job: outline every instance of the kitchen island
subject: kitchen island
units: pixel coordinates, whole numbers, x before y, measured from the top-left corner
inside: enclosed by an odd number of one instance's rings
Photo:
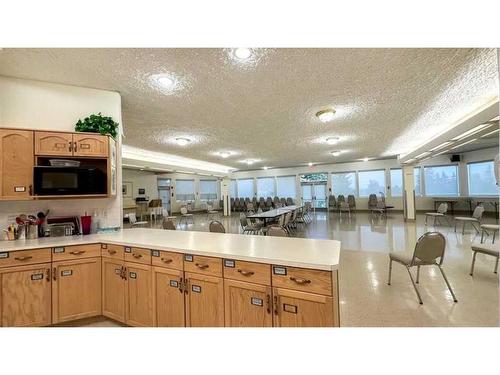
[[[16,241],[3,241],[0,245],[0,308],[2,326],[44,326],[94,316],[102,315],[131,326],[190,326],[232,327],[313,326],[330,327],[339,326],[338,276],[337,272],[340,258],[340,241],[256,236],[187,231],[168,231],[157,229],[123,229],[116,233]]]

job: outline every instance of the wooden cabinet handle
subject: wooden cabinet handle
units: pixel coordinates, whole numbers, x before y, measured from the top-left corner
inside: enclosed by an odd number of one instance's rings
[[[182,293],[184,292],[183,287],[183,278],[181,277],[179,281],[179,292]]]
[[[77,152],[77,142],[74,142],[74,152]]]
[[[138,254],[134,253],[132,254],[134,258],[138,259],[142,258],[142,254]]]
[[[116,254],[116,250],[113,250],[109,249],[108,252],[111,256],[112,255]]]
[[[73,142],[71,141],[69,141],[69,151],[73,151],[73,146],[72,148]]]
[[[125,280],[127,280],[126,271],[127,270],[126,267],[123,267],[122,279],[123,278]]]
[[[161,261],[167,264],[171,263],[173,260],[168,258],[163,258],[162,256]]]
[[[245,276],[250,276],[254,275],[254,272],[253,271],[241,270],[243,269],[238,269],[237,272],[238,272],[242,275]]]
[[[51,269],[49,268],[47,268],[46,271],[46,281],[49,282],[50,282],[51,275],[50,274]]]
[[[291,280],[300,285],[305,285],[311,283],[311,280],[307,279],[298,278],[292,277],[290,277],[290,281]]]
[[[73,251],[69,253],[72,255],[80,255],[85,253],[85,251],[83,250],[79,250],[77,251]]]
[[[26,261],[33,258],[33,256],[22,256],[20,257],[16,257],[13,259],[20,261]]]
[[[56,277],[57,273],[56,267],[54,267],[53,270],[53,280],[56,281]]]
[[[271,312],[271,298],[270,294],[268,294],[266,295],[266,299],[267,313],[270,314]]]
[[[197,263],[194,265],[200,269],[205,269],[209,268],[209,265],[205,264],[201,264]]]
[[[273,298],[273,305],[274,311],[274,315],[278,315],[278,296],[275,295]]]

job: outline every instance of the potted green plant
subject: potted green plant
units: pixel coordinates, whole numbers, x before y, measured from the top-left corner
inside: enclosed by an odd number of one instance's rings
[[[117,129],[119,124],[114,121],[112,117],[102,116],[100,112],[97,115],[93,114],[83,120],[79,119],[75,126],[75,130],[79,132],[84,132],[99,133],[103,135],[109,135],[115,139],[117,134]]]

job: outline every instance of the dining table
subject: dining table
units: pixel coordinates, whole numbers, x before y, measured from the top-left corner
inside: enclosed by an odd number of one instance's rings
[[[298,205],[289,205],[291,206],[286,206],[259,213],[252,214],[247,216],[248,219],[258,219],[262,221],[265,227],[269,221],[273,221],[286,213],[294,211],[303,207],[304,206]]]

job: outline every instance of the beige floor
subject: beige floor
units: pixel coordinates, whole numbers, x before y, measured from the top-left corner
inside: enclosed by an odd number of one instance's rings
[[[349,217],[343,214],[341,219],[337,213],[318,212],[314,215],[313,222],[297,232],[297,237],[312,238],[334,239],[342,241],[341,263],[339,272],[340,282],[341,326],[500,326],[499,289],[499,276],[493,273],[494,258],[478,255],[474,277],[468,276],[472,256],[470,248],[472,242],[479,242],[480,238],[470,227],[464,235],[447,226],[425,227],[423,215],[419,214],[416,223],[404,223],[401,213],[393,213],[386,219],[363,212],[358,213]],[[437,230],[443,233],[447,240],[444,268],[458,299],[458,303],[454,303],[438,270],[433,267],[426,267],[422,269],[419,287],[424,304],[419,304],[406,271],[403,266],[394,263],[392,285],[387,286],[388,253],[412,250],[418,237],[428,230]],[[181,230],[208,231],[208,221],[206,215],[195,215],[194,224],[181,225]],[[228,232],[238,233],[239,229],[238,215],[234,214],[231,218],[218,217]],[[484,221],[494,223],[494,219],[488,218]]]

